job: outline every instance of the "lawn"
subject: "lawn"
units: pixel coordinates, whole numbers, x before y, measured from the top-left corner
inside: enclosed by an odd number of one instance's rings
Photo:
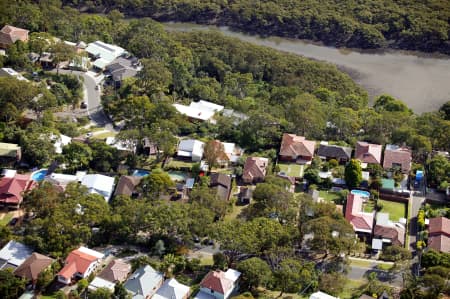
[[[381,212],[388,213],[389,213],[389,217],[391,221],[397,222],[400,218],[406,218],[406,205],[407,204],[390,201],[384,200],[379,199],[379,204],[380,202],[383,208],[382,208]]]
[[[287,175],[293,177],[299,177],[299,178],[303,177],[304,167],[305,166],[294,163],[286,164],[288,163],[279,163],[278,165],[280,169],[280,171],[285,173]]]
[[[2,219],[0,219],[0,226],[4,226],[8,225],[9,221],[10,222],[14,215],[12,214],[14,213],[5,213],[7,214],[2,214],[4,215]]]
[[[94,139],[106,139],[108,137],[114,137],[118,134],[117,133],[111,132],[101,132],[103,133],[95,134],[91,137]]]
[[[348,279],[346,283],[343,291],[340,295],[339,298],[343,299],[347,299],[354,298],[355,294],[359,294],[360,291],[359,291],[367,282],[364,280],[352,280]]]
[[[324,190],[320,190],[319,193],[319,197],[320,197],[329,202],[333,202],[340,199],[340,197],[337,193]]]
[[[183,169],[181,168],[187,169],[185,168],[191,169],[195,162],[188,161],[184,161],[172,159],[169,163],[165,165],[165,168],[170,169]]]

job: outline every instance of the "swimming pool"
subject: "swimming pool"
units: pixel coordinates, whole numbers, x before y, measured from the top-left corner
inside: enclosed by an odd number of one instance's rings
[[[133,172],[132,176],[142,177],[146,176],[150,174],[150,171],[138,169],[137,169]]]
[[[363,197],[369,198],[370,197],[370,193],[366,191],[354,189],[355,190],[351,190],[351,194],[358,195],[362,196]]]
[[[45,177],[47,174],[47,169],[41,169],[31,174],[31,179],[34,181],[39,182],[43,181]]]
[[[173,181],[180,182],[186,181],[187,175],[187,173],[182,171],[168,171],[168,174]]]

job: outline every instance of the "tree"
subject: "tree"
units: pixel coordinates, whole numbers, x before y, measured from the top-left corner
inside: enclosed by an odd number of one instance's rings
[[[333,272],[331,273],[324,273],[320,275],[319,280],[319,289],[325,292],[334,296],[338,295],[342,292],[347,281],[346,277],[343,275],[337,272]]]
[[[277,297],[281,297],[283,293],[288,292],[300,292],[305,290],[309,288],[314,289],[317,283],[317,279],[313,263],[309,262],[302,261],[290,258],[288,258],[280,263],[280,268],[275,270],[275,273],[274,273],[278,288],[281,290],[280,295]]]
[[[138,79],[137,83],[139,87],[141,87],[146,94],[150,95],[161,92],[168,92],[168,87],[172,81],[172,74],[163,61],[158,61],[154,59],[142,59],[141,62],[143,66],[142,70],[138,74]]]
[[[87,145],[83,143],[77,142],[73,142],[63,147],[63,156],[64,160],[67,165],[67,168],[74,172],[80,169],[86,169],[89,165],[92,160],[92,149]]]
[[[89,299],[110,299],[112,295],[111,291],[106,288],[99,288],[94,291],[89,293]]]
[[[351,159],[349,163],[346,165],[345,170],[345,179],[347,186],[351,189],[355,188],[359,186],[362,180],[362,170],[361,165],[359,161],[355,159]]]
[[[427,179],[430,184],[438,186],[441,182],[445,181],[450,182],[450,161],[447,159],[442,155],[436,155],[429,161],[428,166]]]
[[[124,284],[119,282],[119,283],[116,284],[114,288],[114,294],[115,298],[120,299],[131,299],[131,294],[125,289]]]
[[[175,185],[171,178],[167,173],[160,169],[154,169],[150,174],[142,178],[138,186],[138,190],[142,193],[144,197],[151,199],[157,200],[163,194],[168,193],[169,189]]]
[[[59,76],[59,72],[60,64],[61,62],[70,61],[75,55],[75,48],[63,42],[59,42],[53,45],[52,45],[50,50],[53,55],[53,61],[56,65],[57,69],[57,73]]]
[[[237,268],[242,274],[242,282],[247,289],[251,290],[260,286],[265,286],[271,279],[271,274],[272,276],[271,270],[268,264],[263,260],[257,257],[253,257],[238,263]]]
[[[25,286],[26,282],[24,279],[16,277],[11,270],[8,269],[4,270],[0,270],[0,298],[11,299],[19,298],[21,294],[25,291]]]
[[[407,249],[403,247],[396,245],[391,245],[393,246],[386,247],[383,251],[381,257],[382,259],[395,262],[402,261],[406,260],[411,258],[411,252]]]
[[[439,110],[439,111],[443,116],[444,119],[450,121],[450,101],[447,101],[447,102],[443,104]]]
[[[213,167],[217,166],[218,162],[224,160],[228,159],[224,151],[224,147],[222,143],[220,141],[216,140],[211,140],[205,143],[203,155],[208,165],[209,172]]]
[[[345,219],[336,215],[329,215],[321,216],[318,214],[319,218],[312,219],[303,224],[302,228],[303,234],[312,234],[313,237],[306,242],[312,250],[325,253],[325,258],[328,254],[332,254],[336,256],[349,251],[355,246],[355,240],[353,228]]]
[[[412,114],[412,112],[403,102],[392,97],[388,95],[381,95],[375,100],[374,109],[379,112],[385,110],[385,111],[396,112],[405,112],[409,114]]]

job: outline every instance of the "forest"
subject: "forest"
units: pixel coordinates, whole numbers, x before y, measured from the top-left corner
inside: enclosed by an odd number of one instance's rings
[[[118,9],[128,16],[141,17],[146,16],[161,21],[170,21],[193,22],[207,24],[225,25],[248,32],[266,35],[274,35],[319,41],[332,46],[368,49],[388,47],[429,52],[438,52],[450,54],[449,32],[450,6],[448,0],[414,1],[392,1],[372,0],[368,1],[310,0],[297,1],[287,0],[237,0],[233,1],[217,0],[208,0],[204,1],[186,0],[155,1],[151,0],[138,1],[134,0],[108,1],[110,0],[82,1],[64,0],[63,2],[73,7],[94,12],[106,12],[112,9]]]

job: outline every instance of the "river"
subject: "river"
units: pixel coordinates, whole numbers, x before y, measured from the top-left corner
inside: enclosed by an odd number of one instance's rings
[[[233,31],[226,27],[209,26],[186,23],[163,23],[167,30],[183,31],[202,30],[218,30],[227,36],[234,37],[247,42],[276,49],[335,64],[342,70],[348,73],[354,80],[368,91],[371,99],[380,94],[389,94],[405,102],[414,112],[419,113],[438,110],[442,104],[450,100],[450,57],[435,56],[392,50],[381,52],[366,52],[347,49],[340,49],[314,44],[306,41],[279,37],[261,37]]]

